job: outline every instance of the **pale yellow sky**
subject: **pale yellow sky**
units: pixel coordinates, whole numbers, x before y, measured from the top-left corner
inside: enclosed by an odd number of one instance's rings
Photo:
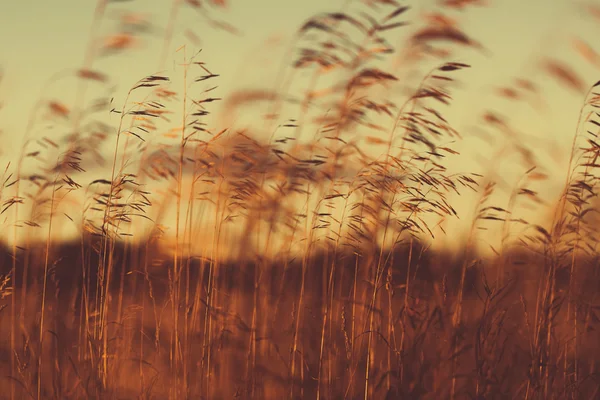
[[[550,55],[573,66],[588,86],[600,79],[600,70],[573,51],[572,40],[577,36],[592,45],[600,32],[600,19],[581,10],[581,3],[570,0],[487,0],[484,7],[474,6],[464,11],[450,12],[463,29],[489,49],[485,55],[470,49],[458,52],[453,60],[472,64],[472,69],[460,75],[461,85],[454,93],[455,100],[445,114],[466,138],[459,146],[465,155],[459,161],[459,167],[473,168],[473,160],[479,157],[488,165],[497,150],[473,136],[473,127],[480,127],[481,111],[493,108],[510,119],[527,145],[558,153],[559,159],[542,158],[553,177],[547,193],[556,193],[564,179],[564,168],[582,97],[557,83],[539,68],[540,55]],[[0,128],[3,132],[0,159],[3,165],[18,153],[27,121],[42,89],[56,72],[81,66],[89,38],[89,32],[96,2],[91,0],[21,0],[17,1],[0,1],[0,66],[6,75],[0,86]],[[236,27],[241,33],[236,35],[210,28],[191,8],[179,14],[172,43],[170,62],[166,62],[167,74],[175,71],[175,49],[186,43],[193,49],[183,32],[191,28],[202,41],[202,59],[214,73],[219,73],[219,97],[227,98],[227,94],[244,87],[269,87],[292,35],[302,23],[317,12],[338,11],[345,1],[333,0],[229,0],[227,9],[214,11],[211,15]],[[138,78],[157,72],[163,33],[172,0],[113,2],[107,16],[125,7],[150,16],[156,30],[143,47],[128,53],[97,60],[93,67],[117,78],[116,104],[120,104],[124,93]],[[501,100],[492,94],[495,87],[507,84],[515,77],[529,77],[542,87],[547,108],[541,114],[523,104]],[[51,84],[44,93],[72,104],[74,97],[73,82],[67,79]],[[415,20],[440,9],[436,0],[420,1],[405,2],[414,7],[405,17]],[[502,167],[508,176],[522,173],[508,157]],[[107,19],[100,32],[109,32],[114,24]],[[600,5],[600,0],[586,3]],[[400,35],[396,44],[402,44]]]
[[[537,75],[535,61],[540,52],[555,54],[566,59],[573,59],[587,82],[594,82],[596,70],[587,66],[569,50],[571,37],[576,35],[587,38],[590,43],[597,34],[598,19],[588,18],[577,8],[577,3],[570,0],[494,0],[487,0],[487,7],[473,7],[453,14],[464,29],[489,49],[491,57],[483,56],[471,50],[458,54],[460,60],[474,65],[465,82],[465,89],[456,93],[451,113],[459,124],[468,124],[475,109],[493,100],[489,88],[493,85],[507,83],[513,76]],[[1,88],[5,106],[0,124],[7,133],[3,145],[18,143],[27,118],[41,89],[56,72],[81,65],[88,41],[95,1],[63,0],[48,2],[37,0],[21,0],[14,2],[0,2],[0,65],[4,69],[6,77]],[[286,44],[296,28],[316,12],[337,11],[343,2],[336,0],[325,1],[257,0],[238,1],[232,0],[226,10],[213,14],[238,28],[243,34],[237,36],[210,28],[192,10],[180,13],[174,36],[172,50],[185,43],[184,30],[191,28],[202,40],[202,60],[221,75],[219,83],[222,95],[241,86],[269,83],[278,64]],[[157,28],[156,39],[144,48],[130,53],[98,60],[93,66],[117,76],[120,93],[144,74],[157,72],[162,42],[160,28],[165,25],[172,0],[154,0],[146,2],[113,3],[113,11],[127,7],[151,16]],[[554,132],[545,132],[545,137],[559,138],[562,127],[568,127],[580,98],[547,82],[546,89],[553,107],[562,109],[561,114],[553,113],[546,127],[536,127],[526,109],[518,111],[528,130],[553,128]],[[436,1],[416,1],[408,18],[420,18],[425,12],[437,10]],[[54,94],[69,95],[62,82],[48,91]],[[267,47],[266,40],[282,37],[281,45]],[[104,24],[103,31],[108,32],[112,26],[110,22]],[[515,112],[509,104],[507,112]]]

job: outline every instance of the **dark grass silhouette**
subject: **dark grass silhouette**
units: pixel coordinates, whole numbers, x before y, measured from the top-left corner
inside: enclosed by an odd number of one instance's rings
[[[539,278],[546,274],[544,259],[525,252],[508,255],[517,263],[505,266],[507,277],[505,287],[495,288],[489,278],[496,272],[488,263],[478,262],[468,270],[464,285],[462,322],[454,328],[452,320],[460,286],[462,260],[448,253],[425,251],[425,246],[413,243],[412,251],[405,245],[389,256],[394,259],[379,290],[384,301],[370,307],[372,260],[355,261],[354,254],[341,254],[334,261],[329,254],[317,254],[307,263],[304,308],[298,333],[304,372],[292,381],[290,376],[289,351],[294,335],[302,264],[223,263],[213,284],[219,291],[218,306],[206,307],[209,265],[199,260],[185,260],[183,273],[191,283],[186,313],[190,320],[182,352],[188,356],[190,376],[184,397],[206,392],[213,397],[247,396],[249,391],[262,398],[286,397],[294,385],[304,398],[315,398],[319,387],[315,379],[320,364],[333,379],[323,379],[321,390],[328,396],[337,397],[347,392],[350,398],[364,394],[365,380],[354,378],[365,373],[366,354],[364,347],[369,312],[375,315],[376,342],[372,345],[373,396],[395,398],[447,397],[451,393],[451,367],[454,359],[460,397],[502,398],[525,392],[527,383],[538,391],[545,378],[559,385],[563,377],[562,367],[551,368],[546,378],[535,373],[544,366],[534,366],[537,358],[559,357],[562,338],[570,333],[560,322],[566,311],[558,311],[552,325],[556,336],[548,349],[535,349],[535,340],[536,312]],[[21,336],[16,342],[21,368],[17,397],[28,397],[28,388],[36,386],[35,364],[31,363],[41,351],[53,362],[43,365],[45,398],[115,397],[135,397],[144,392],[154,398],[167,398],[171,389],[169,340],[174,328],[170,311],[169,276],[171,257],[156,253],[143,246],[117,246],[114,251],[115,278],[109,290],[113,298],[109,324],[110,378],[106,386],[98,381],[93,358],[101,353],[101,344],[83,336],[82,328],[94,329],[97,317],[86,315],[85,298],[94,299],[95,289],[84,276],[85,265],[98,265],[99,257],[87,248],[82,256],[80,244],[55,246],[46,302],[46,332],[42,351],[36,336],[43,264],[31,262],[25,297],[18,298],[23,289],[16,291]],[[594,380],[595,361],[600,354],[596,341],[597,312],[591,304],[581,304],[580,341],[577,367],[589,377],[578,385],[579,397],[593,398],[598,387]],[[583,279],[576,283],[581,299],[592,298],[600,281],[594,261],[583,257],[578,263],[591,266],[579,274]],[[328,302],[324,300],[333,261],[337,265],[329,331],[323,351],[320,347],[322,313]],[[211,385],[204,381],[208,350],[205,343],[207,318],[213,321]],[[562,294],[568,287],[568,268],[556,275],[556,291]],[[252,338],[260,349],[250,364],[248,360],[248,343]],[[255,295],[259,302],[255,334],[251,332]],[[403,293],[403,282],[410,282],[410,293],[406,305]],[[4,347],[2,365],[9,366],[9,349]],[[254,287],[253,276],[260,269],[260,287]],[[2,260],[10,260],[10,248],[2,251]],[[2,337],[8,337],[9,325],[2,324]],[[43,260],[43,254],[31,253],[31,260]],[[405,350],[397,351],[402,336]],[[85,272],[97,277],[93,266]],[[390,327],[401,326],[401,330],[389,332]],[[142,265],[150,266],[147,271],[136,269]],[[15,281],[24,282],[18,274]],[[459,352],[453,351],[457,341]]]

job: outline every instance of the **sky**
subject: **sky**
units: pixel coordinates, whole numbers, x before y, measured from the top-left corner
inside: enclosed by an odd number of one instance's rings
[[[541,160],[552,178],[548,195],[557,191],[564,180],[564,168],[583,96],[545,75],[540,67],[541,56],[548,55],[574,66],[588,87],[600,79],[600,69],[576,53],[572,40],[579,38],[592,45],[600,32],[600,18],[583,10],[582,4],[600,5],[597,1],[581,2],[570,0],[480,0],[464,10],[448,11],[448,15],[457,20],[462,29],[485,46],[485,54],[470,49],[457,52],[454,60],[471,64],[471,70],[462,76],[461,86],[456,89],[453,104],[446,114],[465,139],[459,146],[464,155],[456,162],[459,168],[486,167],[498,150],[482,142],[475,133],[481,128],[481,112],[488,108],[510,116],[519,133],[519,139],[552,155]],[[179,13],[167,59],[161,60],[162,36],[172,4],[171,0],[112,2],[99,33],[111,31],[110,17],[118,15],[118,10],[128,9],[149,17],[153,29],[146,43],[126,54],[95,60],[94,69],[105,71],[116,77],[115,102],[123,101],[125,91],[141,77],[164,69],[167,73],[176,71],[182,55],[175,50],[186,43],[190,50],[202,48],[201,58],[219,77],[219,95],[224,98],[237,89],[273,85],[274,77],[294,33],[307,19],[319,12],[339,11],[348,0],[228,0],[224,8],[211,8],[211,16],[235,27],[238,32],[234,34],[211,27],[190,7]],[[0,84],[0,127],[1,135],[0,161],[13,160],[21,145],[28,121],[40,96],[62,98],[67,103],[75,101],[73,81],[51,79],[63,70],[81,67],[89,40],[96,2],[91,0],[20,0],[16,1],[0,1],[0,67],[4,77]],[[533,77],[544,89],[544,106],[541,112],[521,103],[507,101],[494,95],[494,89],[517,77]],[[440,10],[437,0],[404,2],[413,7],[406,18],[418,19]],[[201,39],[201,44],[191,44],[185,33],[188,29]],[[508,159],[501,167],[509,171],[515,164]],[[503,174],[518,179],[519,170]]]

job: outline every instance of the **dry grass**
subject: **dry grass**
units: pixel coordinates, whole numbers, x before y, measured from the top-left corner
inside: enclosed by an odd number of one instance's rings
[[[226,100],[228,116],[244,112],[246,106],[266,105],[267,117],[258,119],[258,126],[212,129],[206,121],[218,96],[218,75],[184,45],[175,54],[181,73],[148,75],[132,86],[121,106],[105,95],[88,102],[93,85],[110,92],[110,75],[94,69],[96,58],[130,50],[156,28],[140,13],[122,13],[117,32],[99,33],[99,26],[113,5],[99,0],[83,65],[72,74],[79,80],[74,106],[43,96],[29,122],[20,157],[5,169],[0,190],[4,232],[10,232],[12,241],[0,253],[0,399],[197,399],[201,398],[434,399],[596,399],[600,394],[598,331],[600,327],[597,211],[600,105],[599,82],[588,90],[575,131],[564,191],[556,205],[546,206],[534,188],[549,178],[538,161],[538,154],[520,141],[509,121],[489,111],[482,122],[505,136],[508,144],[495,157],[512,151],[521,158],[522,175],[514,187],[500,188],[501,175],[471,172],[458,173],[449,169],[461,136],[444,115],[456,81],[468,74],[469,64],[445,59],[452,49],[463,46],[477,52],[485,49],[446,14],[449,9],[467,9],[480,1],[445,1],[424,21],[408,26],[411,9],[392,0],[349,1],[343,11],[315,16],[301,26],[277,77],[275,90],[241,90]],[[214,27],[236,33],[237,29],[214,16],[227,2],[174,1],[165,30],[158,69],[162,69],[171,48],[178,15],[189,7]],[[470,191],[478,193],[470,228],[457,252],[432,247],[435,238],[447,234],[458,215],[452,203]],[[547,58],[540,69],[576,92],[585,92],[586,84],[569,65]],[[513,101],[539,101],[539,87],[522,77],[497,93]],[[520,208],[533,204],[539,212],[550,206],[553,219],[544,228],[518,217]],[[390,38],[405,34],[403,69],[391,74],[384,63],[395,52]],[[496,224],[502,235],[491,256],[481,251],[479,232]],[[63,141],[39,134],[41,115],[64,129]],[[411,71],[421,73],[406,96],[398,95],[398,86]],[[579,39],[577,49],[589,62],[595,61],[593,50]],[[504,189],[509,196],[505,207],[496,206],[494,194]],[[72,241],[52,240],[67,228],[76,232]],[[307,78],[300,93],[292,93],[293,81]],[[108,114],[118,117],[115,125],[106,122]]]

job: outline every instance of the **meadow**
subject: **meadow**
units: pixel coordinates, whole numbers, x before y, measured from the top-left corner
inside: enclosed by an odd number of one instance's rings
[[[71,82],[76,91],[71,101],[41,94],[28,121],[21,149],[2,171],[0,192],[2,244],[0,251],[0,399],[600,399],[600,282],[597,201],[600,142],[600,80],[587,82],[567,63],[548,58],[540,65],[546,79],[578,94],[581,106],[570,148],[561,149],[569,161],[558,178],[545,165],[542,144],[525,145],[509,118],[488,110],[479,122],[503,141],[485,168],[463,171],[457,161],[464,136],[445,115],[461,82],[474,73],[465,52],[453,59],[456,50],[484,53],[488,50],[450,16],[485,4],[476,0],[437,1],[424,19],[412,11],[412,3],[393,0],[355,0],[295,27],[294,39],[273,76],[273,88],[241,88],[229,97],[220,97],[218,66],[208,65],[190,32],[187,43],[176,44],[173,33],[179,14],[196,13],[207,28],[238,33],[218,11],[237,5],[223,0],[173,0],[168,22],[157,37],[138,11],[143,2],[97,1],[84,63],[52,78]],[[119,98],[109,74],[93,67],[103,56],[115,59],[134,51],[140,41],[149,41],[162,56],[156,73],[141,78]],[[516,103],[545,97],[534,77],[518,77],[496,94]],[[507,187],[497,160],[514,155],[517,183]],[[600,57],[582,38],[575,46],[583,62],[597,63]],[[210,115],[220,103],[231,126],[216,126]],[[550,198],[543,186],[552,180],[561,182],[561,192]],[[113,10],[123,10],[115,26],[101,28]],[[587,14],[600,16],[600,6],[588,5]],[[164,73],[169,59],[177,63],[175,72]],[[484,232],[496,231],[493,244]],[[543,224],[529,217],[543,214]],[[437,245],[448,237],[453,246]],[[455,228],[460,218],[468,229]]]

